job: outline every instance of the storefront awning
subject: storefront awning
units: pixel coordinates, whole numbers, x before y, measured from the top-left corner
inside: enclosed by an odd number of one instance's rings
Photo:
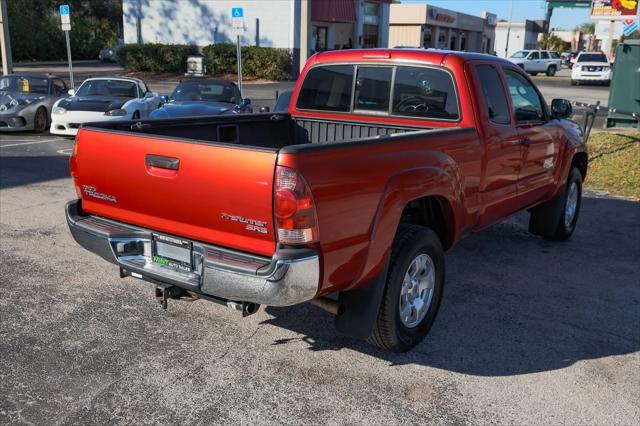
[[[356,2],[353,0],[311,0],[311,20],[314,21],[329,22],[352,23],[356,23]]]

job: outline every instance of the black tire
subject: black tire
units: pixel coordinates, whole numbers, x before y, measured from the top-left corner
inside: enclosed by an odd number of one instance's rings
[[[565,191],[559,197],[533,209],[531,213],[529,228],[531,232],[551,241],[565,241],[569,239],[575,230],[580,212],[582,196],[582,176],[580,172],[577,168],[572,168],[567,181]],[[574,184],[577,192],[574,212],[570,221],[566,221],[567,215],[567,209],[569,198]]]
[[[538,72],[530,72],[529,74],[532,76],[537,76]]]
[[[552,66],[549,66],[546,72],[546,75],[551,77],[555,75],[557,70],[556,66],[554,65],[550,65]]]
[[[140,115],[139,111],[135,111],[132,116],[132,120],[136,120],[140,119]]]
[[[45,107],[41,107],[36,110],[34,117],[34,133],[42,133],[47,130],[48,120],[47,111]]]
[[[443,249],[438,236],[429,228],[413,225],[400,224],[392,249],[389,267],[382,300],[376,321],[367,342],[380,348],[397,352],[406,352],[422,341],[428,333],[433,324],[439,308],[443,292],[445,273],[445,265]],[[400,296],[403,281],[413,261],[422,254],[426,254],[431,260],[434,267],[434,285],[430,304],[424,317],[414,327],[408,327],[404,325],[400,317]]]

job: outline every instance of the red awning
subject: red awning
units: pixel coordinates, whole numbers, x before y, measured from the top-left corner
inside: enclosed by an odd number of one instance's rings
[[[311,20],[314,21],[331,22],[352,23],[356,23],[356,0],[311,0]]]

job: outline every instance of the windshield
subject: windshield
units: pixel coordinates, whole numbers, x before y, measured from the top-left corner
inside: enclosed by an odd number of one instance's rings
[[[129,98],[137,98],[137,92],[136,85],[134,82],[119,80],[113,80],[106,79],[102,80],[88,80],[83,83],[76,93],[76,96],[83,96],[81,97],[92,96],[118,97]]]
[[[602,53],[585,53],[581,55],[577,58],[577,62],[601,62],[608,63],[607,56]]]
[[[515,52],[511,57],[512,58],[524,58],[528,55],[529,51],[517,51],[519,52]]]
[[[240,95],[235,86],[229,83],[221,82],[187,82],[178,85],[170,97],[170,102],[183,101],[207,101],[211,102],[236,103],[240,102]]]
[[[44,78],[17,76],[5,76],[0,78],[0,91],[4,91],[39,94],[48,94],[48,80]]]

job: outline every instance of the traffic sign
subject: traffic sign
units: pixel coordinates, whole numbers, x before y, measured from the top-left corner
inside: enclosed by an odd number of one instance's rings
[[[232,14],[231,12],[232,20],[232,28],[237,32],[242,32],[244,31],[243,8],[232,8]]]
[[[59,8],[60,13],[62,30],[65,31],[70,31],[71,29],[70,14],[70,10],[68,5],[61,5]]]
[[[243,8],[232,8],[232,17],[235,18],[243,18]]]

